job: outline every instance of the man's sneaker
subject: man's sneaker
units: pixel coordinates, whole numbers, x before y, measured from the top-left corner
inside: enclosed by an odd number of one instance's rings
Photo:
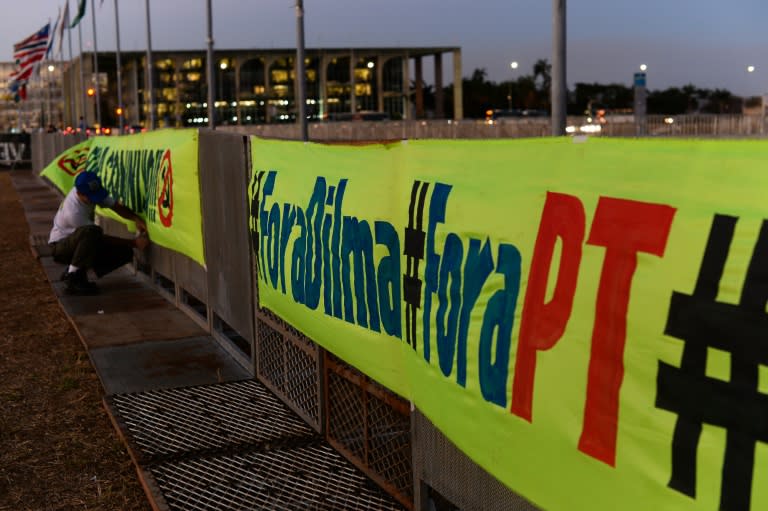
[[[66,282],[65,293],[71,295],[93,295],[98,294],[99,290],[96,284],[88,280],[86,270],[80,269],[75,272],[68,272],[63,276],[62,280]]]

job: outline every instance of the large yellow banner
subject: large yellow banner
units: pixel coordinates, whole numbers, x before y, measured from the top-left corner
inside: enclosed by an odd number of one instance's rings
[[[310,337],[389,388],[413,401],[456,445],[505,484],[547,510],[757,510],[768,506],[768,428],[768,222],[768,143],[760,141],[669,141],[591,139],[581,144],[569,139],[410,142],[388,146],[344,147],[252,139],[251,226],[261,302]]]
[[[162,130],[133,135],[116,137],[95,137],[73,147],[59,155],[41,174],[55,184],[63,193],[67,193],[73,185],[75,175],[83,170],[95,172],[101,177],[104,186],[110,194],[142,217],[146,221],[151,241],[182,253],[204,265],[198,165],[198,131],[191,129],[179,130]],[[121,217],[101,209],[100,212],[122,221]]]

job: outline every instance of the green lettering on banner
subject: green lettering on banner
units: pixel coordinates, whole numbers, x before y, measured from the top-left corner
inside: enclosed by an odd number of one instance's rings
[[[94,137],[66,151],[43,170],[42,175],[49,179],[65,194],[72,188],[77,171],[87,170],[97,173],[110,194],[145,219],[151,240],[155,243],[186,255],[201,264],[205,264],[203,248],[198,165],[198,134],[196,130],[162,130],[129,136],[111,137]],[[168,202],[172,216],[166,215],[166,226],[161,220],[158,205],[165,178],[159,170],[165,153],[169,151],[174,171],[172,185],[173,203]],[[64,162],[72,162],[75,154],[83,154],[87,149],[87,157],[82,165],[75,167]],[[99,213],[125,223],[122,218],[110,211],[99,208]]]

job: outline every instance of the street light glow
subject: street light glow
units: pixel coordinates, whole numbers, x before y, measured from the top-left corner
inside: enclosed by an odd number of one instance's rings
[[[751,65],[747,67],[747,71],[750,73],[754,72],[756,68],[752,65]]]
[[[512,61],[510,65],[511,69],[515,70],[516,69],[517,69],[519,64],[518,63],[517,61]]]
[[[220,64],[220,69],[222,70],[226,70],[228,66],[227,62],[226,61],[222,61]]]
[[[374,63],[373,61],[369,61],[367,64],[368,69],[373,69],[375,64]]]
[[[54,65],[50,64],[49,64],[47,69],[48,69],[49,72],[53,72],[55,68]]]
[[[640,70],[642,71],[646,71],[648,66],[645,64],[641,64],[640,66]]]

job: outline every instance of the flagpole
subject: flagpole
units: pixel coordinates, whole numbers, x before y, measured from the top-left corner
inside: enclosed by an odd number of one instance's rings
[[[97,39],[96,22],[95,18],[96,14],[95,5],[95,0],[92,0],[92,20],[93,32],[94,54],[94,58],[95,88],[96,114],[98,129],[102,129],[100,101],[100,85],[98,65],[98,54]]]
[[[57,119],[60,119],[60,125],[59,127],[62,131],[66,129],[66,124],[64,116],[65,106],[64,69],[64,57],[63,42],[60,38],[57,43],[58,47],[58,68],[61,80],[60,79],[59,88],[60,92],[56,103],[57,111]],[[67,13],[63,12],[61,22],[63,27],[65,22],[64,18]],[[61,27],[59,37],[63,37],[63,29]]]
[[[77,127],[77,122],[75,94],[75,86],[74,73],[72,72],[73,52],[72,47],[71,28],[67,26],[69,54],[69,66],[68,64],[69,71],[70,93],[70,121],[69,125],[73,127]],[[67,14],[69,11],[69,0],[66,0],[67,4]],[[69,16],[67,16],[66,23],[68,26],[70,22]],[[62,81],[62,87],[63,85],[63,79]]]
[[[207,103],[208,125],[210,129],[215,129],[215,117],[214,103],[215,99],[214,92],[214,50],[213,52],[214,43],[212,25],[212,13],[211,0],[207,0],[207,86]]]
[[[84,72],[84,63],[82,41],[82,25],[78,22],[79,53],[80,51],[80,75],[81,97],[81,103],[83,122],[83,129],[85,132],[86,120],[86,90]],[[80,128],[79,123],[77,128]]]
[[[114,0],[115,12],[116,42],[116,60],[117,92],[118,114],[118,133],[122,134],[124,126],[124,115],[122,97],[122,85],[121,68],[120,45],[119,17],[118,6],[118,0]]]
[[[151,36],[150,13],[150,0],[145,0],[146,14],[147,36],[146,67],[147,85],[149,108],[149,129],[151,130],[155,129],[155,111],[154,107],[153,78],[153,70],[152,53]]]
[[[299,117],[301,141],[308,142],[308,122],[306,114],[306,93],[305,48],[304,13],[303,0],[296,0],[296,4],[295,8],[297,23],[297,65],[296,69],[297,77],[297,82],[296,100],[298,103],[297,113]]]

